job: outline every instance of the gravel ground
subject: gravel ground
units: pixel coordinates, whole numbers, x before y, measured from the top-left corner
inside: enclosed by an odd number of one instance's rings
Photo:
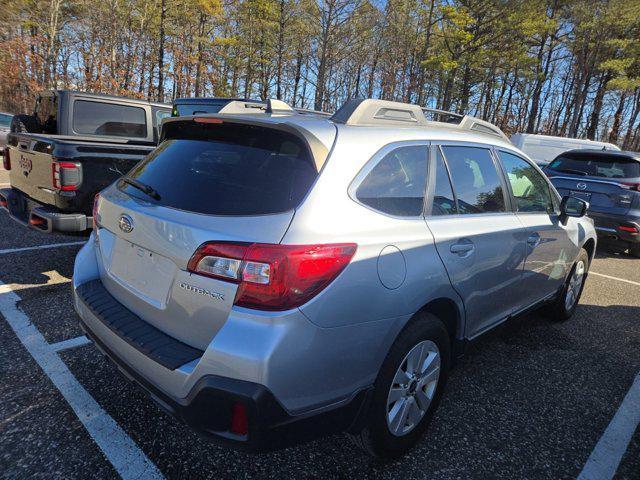
[[[569,322],[553,323],[536,312],[509,322],[475,341],[463,361],[452,371],[445,396],[426,437],[410,455],[394,463],[379,463],[361,455],[341,434],[270,454],[248,455],[208,443],[158,409],[89,344],[60,353],[63,360],[82,385],[168,478],[325,478],[546,479],[576,478],[640,369],[640,287],[591,274],[576,316]],[[56,389],[29,355],[0,314],[0,478],[113,478],[116,473]],[[19,286],[20,306],[50,344],[80,335],[66,280],[71,277],[73,259],[79,247],[60,248],[0,255],[0,281]],[[55,237],[28,231],[0,214],[0,249],[79,240],[73,237]],[[599,254],[591,271],[640,282],[640,261],[626,255]],[[640,480],[640,430],[635,434],[615,478]]]

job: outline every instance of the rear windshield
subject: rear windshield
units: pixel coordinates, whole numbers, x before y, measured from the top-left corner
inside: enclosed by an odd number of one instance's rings
[[[143,138],[147,137],[146,116],[145,108],[92,101],[78,100],[73,103],[73,130],[79,134],[125,137]]]
[[[631,178],[640,177],[640,161],[630,158],[615,156],[585,154],[580,156],[561,156],[556,159],[547,167],[560,172],[589,176],[611,178]]]
[[[175,138],[164,140],[158,148],[130,172],[129,176],[153,188],[159,194],[159,200],[154,200],[138,189],[120,182],[118,186],[129,194],[164,206],[197,213],[217,215],[258,215],[285,212],[296,207],[309,190],[317,175],[317,170],[307,149],[301,140],[292,134],[262,127],[229,124],[221,125],[201,125],[191,123],[181,126],[171,125],[168,135]]]

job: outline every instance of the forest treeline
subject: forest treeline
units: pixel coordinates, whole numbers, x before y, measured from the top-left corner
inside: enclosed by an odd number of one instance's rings
[[[501,126],[506,132],[523,131],[612,141],[625,148],[640,150],[640,0],[147,0],[2,0],[0,15],[0,109],[18,112],[31,110],[35,92],[45,88],[64,88],[132,96],[167,102],[173,98],[195,96],[276,97],[301,107],[332,111],[349,97],[374,97],[410,102],[437,108],[473,114]]]

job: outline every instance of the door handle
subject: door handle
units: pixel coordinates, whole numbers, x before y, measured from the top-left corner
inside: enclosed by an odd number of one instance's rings
[[[534,248],[538,246],[541,240],[540,235],[537,233],[532,233],[527,239],[527,243]]]
[[[463,255],[470,252],[474,249],[474,245],[471,243],[457,243],[450,246],[450,251],[461,256],[465,256]]]

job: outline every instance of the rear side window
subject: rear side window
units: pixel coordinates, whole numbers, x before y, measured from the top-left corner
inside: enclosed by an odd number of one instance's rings
[[[168,124],[165,132],[168,138],[152,153],[130,172],[129,176],[155,189],[160,196],[160,200],[153,200],[139,190],[120,182],[119,187],[129,194],[160,205],[196,213],[218,215],[254,215],[278,213],[293,209],[300,203],[311,187],[317,175],[317,170],[305,144],[294,135],[272,129],[252,126],[228,124],[201,125],[190,123],[185,125],[178,121],[181,125]]]
[[[571,155],[562,155],[553,161],[548,168],[561,172],[580,175],[610,178],[633,178],[640,177],[640,161],[630,158],[620,156],[591,154],[573,154]]]
[[[428,152],[426,146],[403,146],[395,149],[384,156],[368,174],[358,187],[356,191],[356,198],[365,205],[384,213],[397,216],[419,216],[423,213],[424,193],[426,184]]]
[[[73,130],[79,134],[109,136],[143,138],[147,137],[146,114],[143,108],[117,104],[78,100],[73,103]]]
[[[457,197],[459,214],[471,214],[497,212],[505,212],[505,202],[502,184],[491,154],[488,149],[472,147],[452,146],[444,146],[443,151],[449,168],[454,189]]]
[[[554,207],[548,183],[538,171],[525,160],[513,154],[502,151],[499,154],[505,169],[517,207],[519,212],[539,212],[550,213],[554,211]]]
[[[435,180],[433,201],[431,215],[435,216],[450,215],[458,213],[448,173],[441,153],[439,149],[437,149],[435,165]]]
[[[175,104],[172,112],[172,116],[187,116],[200,114],[217,113],[229,102],[225,100],[220,101],[214,101],[201,104]]]

